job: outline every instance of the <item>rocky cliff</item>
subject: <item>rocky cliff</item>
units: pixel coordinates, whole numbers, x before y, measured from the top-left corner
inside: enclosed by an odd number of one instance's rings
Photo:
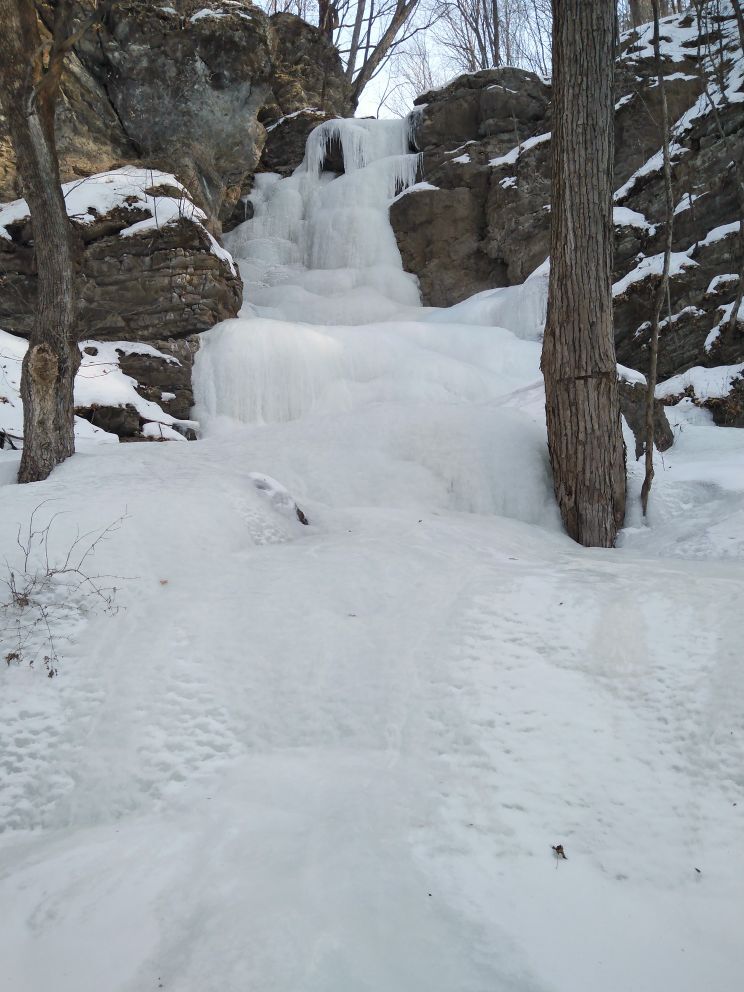
[[[318,30],[290,13],[271,16],[244,0],[177,0],[160,6],[145,0],[119,0],[98,27],[83,34],[67,61],[56,118],[57,144],[70,215],[81,242],[79,336],[90,350],[98,340],[119,343],[108,358],[137,388],[114,410],[95,400],[79,411],[95,425],[124,437],[164,436],[146,429],[154,416],[169,432],[172,419],[187,420],[192,400],[190,371],[200,331],[237,314],[243,298],[240,277],[218,241],[222,228],[244,218],[241,197],[250,190],[257,168],[289,171],[301,160],[306,134],[319,120],[351,113],[351,104],[338,53]],[[0,201],[12,201],[0,206],[0,329],[26,337],[32,324],[36,293],[32,229],[20,191],[10,141],[0,115]],[[46,0],[36,0],[42,31],[48,33],[52,13]],[[78,0],[78,22],[89,13],[90,0]]]
[[[506,67],[459,77],[442,89],[419,96],[412,120],[412,137],[421,154],[421,184],[392,204],[391,217],[406,268],[419,276],[424,302],[447,306],[485,288],[519,283],[546,258],[549,249],[551,90],[548,82],[521,70]],[[734,366],[744,361],[743,322],[729,324],[743,262],[737,177],[744,167],[744,70],[735,19],[726,13],[700,27],[692,14],[667,18],[662,22],[662,55],[672,131],[675,202],[673,260],[668,314],[662,330],[659,378],[667,380],[696,366]],[[659,93],[648,25],[623,36],[617,70],[615,185],[615,328],[619,362],[642,371],[646,369],[651,302],[659,277],[665,228]],[[719,422],[743,424],[742,403],[711,396],[709,404]],[[695,395],[694,384],[687,380],[680,392]]]
[[[100,26],[83,34],[70,57],[63,78],[57,116],[57,136],[63,182],[130,164],[145,165],[175,174],[207,214],[214,230],[229,216],[259,163],[267,133],[264,126],[309,107],[337,117],[351,113],[350,97],[338,54],[317,29],[291,14],[269,15],[245,0],[176,0],[163,6],[144,0],[119,0],[109,11]],[[0,201],[20,195],[10,144],[0,116]],[[79,19],[85,16],[92,0],[78,0]],[[45,3],[37,2],[42,22],[51,18]]]

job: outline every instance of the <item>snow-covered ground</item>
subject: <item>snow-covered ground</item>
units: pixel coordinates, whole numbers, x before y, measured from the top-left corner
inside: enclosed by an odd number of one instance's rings
[[[11,570],[20,567],[15,539],[36,506],[42,526],[56,512],[50,539],[52,564],[65,554],[78,529],[98,531],[127,514],[85,565],[88,574],[112,574],[118,613],[68,583],[44,602],[57,634],[58,676],[46,678],[44,626],[35,627],[25,649],[37,662],[2,666],[0,696],[0,972],[2,987],[25,992],[244,992],[729,992],[741,982],[744,881],[744,619],[744,432],[716,428],[686,399],[673,412],[678,443],[659,460],[648,524],[638,515],[639,469],[631,463],[628,524],[616,551],[582,550],[561,533],[547,467],[539,358],[545,270],[520,287],[480,295],[445,312],[420,308],[383,221],[385,204],[407,177],[393,130],[373,143],[352,134],[356,168],[337,181],[307,173],[259,187],[255,219],[232,235],[231,246],[249,283],[243,315],[205,334],[195,380],[204,439],[190,444],[96,445],[90,440],[44,484],[13,486],[18,453],[0,452],[0,540]]]

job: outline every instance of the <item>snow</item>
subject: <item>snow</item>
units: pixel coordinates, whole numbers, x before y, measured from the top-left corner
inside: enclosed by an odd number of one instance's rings
[[[707,336],[703,346],[708,353],[719,338],[724,327],[729,325],[736,301],[735,300],[730,303],[719,307],[718,310],[721,316],[717,324],[711,330]],[[737,322],[744,323],[744,299],[739,304],[736,318]]]
[[[313,107],[306,107],[294,112],[282,116],[273,123],[265,127],[268,134],[288,120],[307,114],[322,117],[326,116],[324,110]]]
[[[739,234],[740,230],[740,221],[733,222],[718,226],[707,233],[704,239],[699,242],[700,246],[708,245],[716,242],[722,240],[732,234]]]
[[[436,191],[441,188],[426,181],[420,181],[409,186],[396,195],[390,202],[394,202],[410,194],[427,191]]]
[[[450,163],[464,164],[468,164],[472,161],[469,153],[465,153],[457,157],[449,160]]]
[[[728,274],[720,274],[713,277],[706,291],[706,295],[710,295],[715,294],[734,283],[738,282],[740,276],[736,273],[730,273]]]
[[[660,172],[663,167],[663,151],[660,149],[643,163],[614,194],[614,202],[619,203],[632,193],[640,179]],[[672,164],[683,155],[688,153],[690,150],[672,141],[669,150]]]
[[[195,23],[205,19],[219,19],[230,16],[234,14],[245,20],[251,21],[252,17],[250,9],[242,6],[244,4],[227,0],[223,0],[223,4],[235,7],[240,7],[241,9],[232,11],[203,8],[194,13],[188,18],[187,23]]]
[[[664,252],[655,255],[642,257],[634,269],[633,269],[613,285],[613,296],[620,296],[632,285],[637,282],[642,281],[654,275],[662,275],[664,263]],[[690,258],[688,252],[672,252],[670,256],[669,274],[670,278],[682,272],[687,268],[697,266],[696,262]]]
[[[145,343],[120,341],[109,342],[81,341],[81,364],[75,379],[75,403],[77,407],[132,405],[144,420],[168,428],[165,435],[156,427],[145,424],[144,436],[166,436],[183,440],[183,436],[173,429],[174,425],[195,429],[199,425],[192,421],[179,420],[166,412],[156,403],[144,399],[136,390],[136,380],[121,371],[118,353],[156,356],[165,362],[178,364],[176,359]],[[20,398],[20,382],[21,364],[27,348],[27,341],[0,330],[0,428],[18,439],[22,438],[23,428],[22,404]],[[118,437],[91,425],[87,420],[76,416],[75,423],[76,438],[85,442],[118,443]]]
[[[656,226],[650,223],[640,212],[634,211],[626,207],[613,206],[613,223],[617,226],[626,226],[636,228],[644,231],[652,235],[656,230]]]
[[[656,386],[656,394],[657,398],[672,397],[692,389],[697,400],[726,397],[730,391],[732,383],[744,374],[744,363],[739,364],[720,366],[709,368],[696,366],[661,383]]]
[[[496,157],[490,160],[488,164],[492,167],[499,167],[503,165],[512,165],[516,164],[521,155],[535,147],[550,140],[551,138],[551,132],[547,132],[527,139],[516,146],[503,156]]]
[[[675,207],[674,212],[674,217],[685,211],[692,208],[695,201],[700,198],[700,194],[685,193]]]
[[[694,17],[687,19],[673,15],[660,19],[660,53],[663,61],[680,62],[690,58],[696,53],[698,34],[697,24]],[[650,22],[625,32],[620,36],[620,44],[635,35],[629,54],[628,61],[654,58],[653,39],[653,24]],[[689,78],[678,71],[665,78]]]
[[[128,237],[150,230],[157,230],[185,219],[199,227],[208,238],[212,253],[224,260],[235,273],[231,257],[204,226],[206,214],[192,202],[186,189],[172,174],[130,166],[120,168],[62,185],[67,214],[79,224],[90,224],[113,210],[147,211],[150,216],[126,227],[118,233],[120,237]],[[11,240],[6,227],[30,217],[26,200],[20,199],[7,203],[0,203],[0,237]],[[178,196],[170,195],[175,190]]]
[[[0,539],[10,567],[19,568],[16,533],[38,505],[42,525],[57,511],[49,554],[57,562],[78,530],[96,532],[126,513],[120,528],[95,548],[89,571],[115,575],[117,613],[84,599],[65,600],[58,677],[46,678],[43,630],[31,636],[38,663],[0,667],[0,902],[7,908],[0,933],[3,981],[25,992],[139,992],[149,989],[285,992],[577,992],[728,991],[740,983],[744,737],[741,600],[744,589],[744,432],[712,427],[705,412],[684,401],[670,411],[678,440],[657,462],[649,518],[639,517],[640,466],[630,463],[628,524],[615,551],[583,550],[562,534],[549,478],[539,358],[548,264],[522,285],[480,294],[448,310],[422,308],[382,223],[399,162],[389,131],[359,168],[335,179],[304,168],[288,179],[258,178],[255,219],[235,230],[231,246],[247,278],[244,314],[203,334],[195,383],[205,439],[191,444],[91,445],[32,487],[12,485],[19,453],[0,451]],[[330,233],[321,206],[333,215],[334,244],[316,244]],[[309,517],[307,527],[291,511],[295,501]]]

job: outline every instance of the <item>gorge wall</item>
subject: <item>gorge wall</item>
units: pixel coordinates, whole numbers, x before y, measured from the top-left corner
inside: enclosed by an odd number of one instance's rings
[[[122,0],[111,7],[100,25],[82,34],[67,60],[57,110],[56,131],[60,165],[72,223],[81,241],[79,339],[148,344],[135,359],[130,349],[121,349],[120,364],[136,378],[138,393],[176,418],[187,419],[192,400],[190,370],[200,331],[237,314],[243,298],[240,276],[215,239],[245,216],[245,199],[258,168],[290,171],[301,159],[307,132],[322,119],[351,114],[349,90],[337,51],[318,30],[290,13],[269,16],[253,4],[236,0],[176,0],[163,6],[145,0]],[[32,231],[25,205],[11,202],[0,208],[0,329],[27,337],[33,320],[36,292]],[[0,115],[0,201],[13,201],[22,195],[7,129]],[[124,437],[140,437],[146,420],[132,408],[127,417],[87,408],[81,412]],[[41,32],[48,37],[54,14],[45,0],[37,0]],[[78,0],[76,24],[90,13],[91,0]]]
[[[421,153],[421,183],[392,204],[391,216],[406,270],[418,274],[425,303],[447,306],[487,288],[519,283],[549,255],[551,90],[548,82],[520,69],[500,68],[459,77],[443,88],[419,96],[412,119],[412,139]],[[699,26],[693,14],[665,18],[661,25],[663,67],[672,133],[674,203],[672,275],[659,356],[659,380],[679,376],[695,366],[733,368],[744,361],[744,311],[739,322],[729,320],[738,293],[744,255],[740,224],[744,201],[744,66],[735,17],[724,9]],[[615,237],[615,327],[618,361],[644,372],[648,362],[649,318],[660,269],[666,228],[661,153],[661,108],[649,24],[623,36],[616,70]],[[733,389],[707,403],[720,423],[744,425],[744,391],[739,368]],[[681,380],[679,392],[694,395],[694,385]]]

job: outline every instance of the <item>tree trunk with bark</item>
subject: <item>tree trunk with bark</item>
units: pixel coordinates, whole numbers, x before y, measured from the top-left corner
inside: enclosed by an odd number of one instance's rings
[[[553,155],[551,261],[547,320],[541,365],[545,379],[548,440],[555,492],[566,530],[573,539],[587,546],[612,547],[624,519],[626,494],[624,445],[621,428],[612,312],[612,176],[614,139],[613,88],[615,3],[611,0],[553,0]]]
[[[655,295],[650,336],[649,365],[647,381],[645,446],[645,473],[641,496],[643,515],[647,516],[648,502],[654,475],[655,393],[657,378],[661,313],[664,301],[668,295],[670,263],[672,250],[674,204],[671,165],[668,109],[660,47],[660,11],[659,0],[652,0],[653,46],[661,104],[662,143],[665,198],[665,233],[663,271]]]
[[[24,444],[18,482],[38,481],[47,477],[55,466],[74,453],[74,422],[73,381],[81,359],[75,338],[76,299],[75,290],[75,249],[72,229],[67,216],[61,189],[54,133],[54,109],[62,64],[53,47],[46,63],[34,5],[30,0],[0,0],[0,98],[13,143],[20,183],[30,211],[38,276],[38,302],[34,325],[22,369],[21,392],[24,408]],[[57,16],[63,19],[62,3]]]

